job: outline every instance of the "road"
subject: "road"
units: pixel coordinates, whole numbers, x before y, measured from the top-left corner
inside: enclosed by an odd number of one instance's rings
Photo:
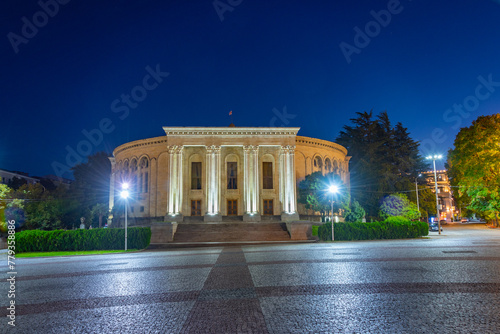
[[[428,239],[398,240],[196,248],[111,255],[26,259],[16,259],[15,304],[15,327],[8,325],[7,311],[9,287],[5,252],[1,260],[0,333],[394,333],[498,333],[500,328],[500,230],[487,229],[484,225],[459,224],[445,226],[442,235],[432,231]]]

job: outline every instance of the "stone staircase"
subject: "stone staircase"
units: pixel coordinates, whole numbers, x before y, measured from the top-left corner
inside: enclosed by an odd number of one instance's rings
[[[291,241],[290,236],[284,223],[253,223],[235,222],[229,223],[223,222],[221,223],[193,223],[185,224],[181,223],[177,226],[177,230],[174,236],[173,243],[206,242],[236,242],[241,241],[245,242],[252,241]]]

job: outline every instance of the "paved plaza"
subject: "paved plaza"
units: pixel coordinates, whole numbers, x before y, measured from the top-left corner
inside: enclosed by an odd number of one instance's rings
[[[112,255],[24,259],[16,259],[16,328],[7,324],[7,279],[6,253],[1,254],[1,333],[500,333],[500,230],[487,229],[482,225],[445,225],[442,236],[433,231],[428,238],[409,240],[320,243],[309,244],[237,245],[221,247],[179,249]]]

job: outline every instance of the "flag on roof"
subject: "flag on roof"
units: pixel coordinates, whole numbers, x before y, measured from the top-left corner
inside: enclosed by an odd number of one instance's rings
[[[229,113],[230,117],[232,115],[232,111],[230,111]]]

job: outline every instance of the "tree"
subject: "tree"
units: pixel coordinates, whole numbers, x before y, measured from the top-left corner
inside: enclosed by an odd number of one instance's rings
[[[352,203],[351,207],[347,210],[346,209],[345,222],[361,222],[366,213],[364,209],[361,206],[358,201],[354,200]]]
[[[401,216],[413,220],[420,218],[420,213],[418,210],[416,205],[408,200],[405,194],[394,194],[388,196],[384,198],[381,206],[380,207],[380,217],[385,219],[391,216]]]
[[[4,233],[7,232],[7,220],[14,220],[16,228],[18,228],[24,225],[25,219],[24,210],[24,202],[20,200],[15,197],[15,192],[10,188],[6,185],[0,183],[0,232]]]
[[[449,152],[447,165],[452,185],[458,187],[458,197],[461,203],[467,203],[467,207],[490,221],[494,221],[496,226],[499,227],[500,203],[500,114],[485,116],[479,116],[470,127],[461,129],[456,138],[454,144],[455,148]]]
[[[400,122],[393,127],[385,110],[374,119],[372,111],[368,112],[357,113],[357,117],[350,120],[355,126],[345,125],[335,141],[347,148],[348,152],[352,157],[350,161],[351,183],[351,193],[365,210],[368,216],[372,218],[378,216],[380,202],[383,197],[393,193],[409,191],[414,188],[414,177],[428,169],[428,164],[418,152],[419,143],[413,140],[404,126]]]
[[[329,186],[333,184],[338,185],[342,190],[343,184],[339,175],[332,172],[326,175],[322,175],[322,173],[318,171],[306,176],[304,180],[299,183],[298,190],[298,202],[305,204],[306,209],[312,210],[316,212],[320,212],[323,217],[331,210],[331,206],[332,194],[328,192]],[[340,194],[336,194],[334,200],[334,211],[337,211],[344,206],[346,196],[345,192]]]
[[[16,190],[22,186],[23,185],[27,184],[27,183],[26,179],[15,176],[11,179],[10,179],[8,183],[8,187],[14,190]]]
[[[109,189],[111,169],[111,165],[108,156],[105,152],[97,152],[97,153],[88,157],[88,161],[77,165],[72,168],[75,179],[70,188],[70,196],[74,199],[79,201],[81,205],[85,210],[90,211],[92,207],[99,203],[107,203],[109,194]]]
[[[11,190],[8,186],[4,184],[0,184],[0,232],[2,233],[6,233],[7,231],[7,222],[5,214],[5,210],[7,207],[7,203],[8,205],[7,199]]]
[[[432,192],[431,187],[427,186],[418,185],[419,193],[419,203],[421,216],[425,216],[428,222],[428,220],[431,215],[437,215],[436,206],[435,194]],[[414,196],[416,202],[416,196],[414,193],[410,193],[409,200],[413,201]]]
[[[82,215],[88,215],[81,207],[78,201],[70,197],[68,192],[63,185],[50,192],[43,186],[38,184],[26,184],[22,186],[16,191],[11,193],[13,200],[13,204],[17,203],[17,207],[23,210],[12,211],[14,212],[21,213],[24,220],[26,228],[31,229],[38,229],[49,230],[65,228],[73,228],[75,224]]]
[[[95,217],[98,217],[99,224],[99,228],[103,227],[102,226],[102,220],[103,216],[105,216],[109,213],[109,209],[108,206],[103,203],[99,203],[95,205],[94,205],[91,210],[91,219],[90,224],[92,225],[93,222]]]

